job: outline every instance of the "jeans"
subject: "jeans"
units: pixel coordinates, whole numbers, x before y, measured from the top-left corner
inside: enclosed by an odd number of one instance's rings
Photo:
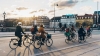
[[[18,35],[17,37],[19,37],[18,46],[21,46],[22,39],[22,35]]]

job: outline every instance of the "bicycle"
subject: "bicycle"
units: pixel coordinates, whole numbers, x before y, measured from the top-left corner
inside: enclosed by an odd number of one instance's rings
[[[42,37],[40,36],[36,36],[36,41],[34,42],[34,46],[37,50],[38,49],[40,48],[42,44],[41,43],[45,43],[47,47],[48,45],[48,47],[52,46],[53,42],[52,37],[51,39],[51,34],[47,34],[46,38],[45,38],[44,42],[42,42]]]
[[[86,42],[86,36],[84,36],[84,40],[83,41],[83,36],[82,35],[78,37],[78,42],[80,43],[83,42],[81,41]]]
[[[68,40],[68,36],[66,36],[65,42],[68,43],[69,43],[69,41],[75,42],[77,38],[77,35],[74,33],[69,36],[70,38],[70,40]]]
[[[12,38],[9,43],[9,47],[12,49],[16,49],[18,47],[18,43],[19,39],[18,37],[16,38]],[[26,47],[30,45],[30,41],[31,41],[29,37],[29,34],[24,34],[23,37],[26,37],[21,41],[23,41],[23,45]],[[26,44],[27,42],[28,44],[29,45]]]
[[[92,38],[92,33],[91,32],[87,32],[86,37],[86,38],[90,38],[88,37]]]

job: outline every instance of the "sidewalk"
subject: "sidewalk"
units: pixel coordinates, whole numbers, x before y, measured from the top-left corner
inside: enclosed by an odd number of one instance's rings
[[[0,32],[0,37],[14,37],[15,36],[15,32]],[[53,35],[58,34],[63,34],[63,32],[55,31],[55,33],[52,31],[47,31],[48,33]],[[24,32],[30,35],[32,35],[31,32]]]

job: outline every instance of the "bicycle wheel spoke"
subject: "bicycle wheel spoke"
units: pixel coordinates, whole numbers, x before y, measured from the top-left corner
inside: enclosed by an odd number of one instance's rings
[[[12,40],[11,42],[10,40],[9,47],[12,49],[14,49],[18,47],[18,41],[16,40]]]
[[[51,39],[47,39],[46,41],[46,45],[49,47],[53,44],[53,40]]]

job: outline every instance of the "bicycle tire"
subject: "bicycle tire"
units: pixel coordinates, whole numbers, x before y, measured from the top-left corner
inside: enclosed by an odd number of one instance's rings
[[[46,40],[46,44],[48,47],[52,46],[53,42],[53,40],[51,38]],[[50,42],[51,44],[49,46],[48,43]],[[48,40],[51,40],[51,43],[50,41]]]
[[[23,45],[26,47],[28,47],[31,43],[31,39],[29,38],[25,38],[23,41]],[[28,42],[25,42],[26,41]],[[27,43],[29,44],[26,44]]]
[[[37,50],[38,49],[41,47],[41,43],[43,43],[39,40],[37,40],[34,42],[34,46]],[[36,46],[39,45],[39,47]],[[38,45],[35,45],[36,44]]]
[[[19,46],[18,45],[14,45],[14,43],[11,43],[15,40],[18,44],[18,40],[16,39],[12,40],[9,42],[9,46],[11,49],[15,49]],[[11,45],[12,44],[15,46],[17,47],[12,47]]]

